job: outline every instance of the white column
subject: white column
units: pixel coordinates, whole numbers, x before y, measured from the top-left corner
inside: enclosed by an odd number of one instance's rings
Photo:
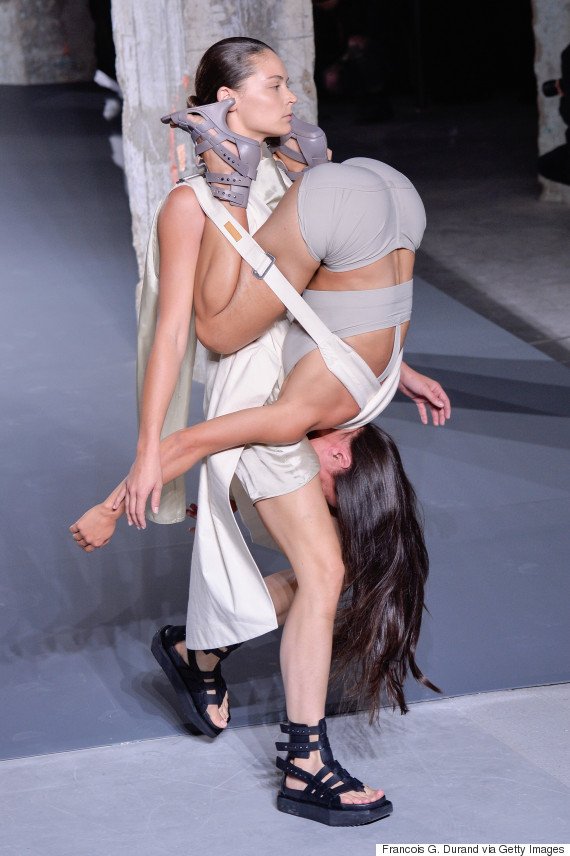
[[[145,249],[151,218],[158,203],[191,157],[190,137],[160,124],[160,115],[185,107],[187,94],[193,94],[193,75],[200,57],[212,43],[229,36],[248,35],[266,42],[284,59],[299,101],[296,112],[308,121],[316,120],[316,96],[313,80],[314,48],[311,0],[217,0],[113,0],[112,11],[118,78],[124,94],[123,133],[125,163],[133,225],[133,242],[142,276]]]
[[[535,61],[534,65],[538,91],[538,109],[539,117],[538,150],[541,155],[565,143],[566,126],[558,113],[559,98],[546,98],[542,93],[541,89],[543,81],[560,78],[560,53],[570,42],[570,0],[533,0],[533,25],[535,40]],[[549,201],[560,201],[570,205],[570,187],[539,176],[542,187],[542,198]]]

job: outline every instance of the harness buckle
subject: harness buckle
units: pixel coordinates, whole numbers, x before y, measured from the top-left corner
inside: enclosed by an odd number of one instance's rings
[[[181,175],[176,184],[184,183],[186,179],[190,179],[199,176],[204,176],[206,172],[206,167],[204,162],[195,162],[190,168]]]
[[[258,273],[255,269],[252,268],[252,273],[254,277],[260,280],[263,280],[277,259],[269,253],[265,253],[265,254],[269,260],[269,263],[266,269],[262,273]]]

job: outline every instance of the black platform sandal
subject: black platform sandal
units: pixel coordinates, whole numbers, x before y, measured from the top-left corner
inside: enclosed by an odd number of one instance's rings
[[[227,646],[224,651],[219,648],[203,650],[205,654],[212,653],[220,659],[212,671],[203,671],[198,668],[194,651],[189,651],[189,665],[185,662],[174,646],[186,638],[186,630],[184,626],[167,625],[158,631],[153,638],[151,648],[153,655],[166,674],[176,692],[186,726],[194,733],[204,734],[210,737],[215,737],[225,729],[215,725],[206,711],[209,704],[221,705],[227,690],[226,683],[221,673],[221,662],[243,643]],[[231,718],[229,714],[228,724]]]
[[[330,826],[353,826],[367,824],[388,816],[393,810],[392,803],[385,797],[367,804],[342,804],[340,795],[349,791],[365,791],[363,783],[350,775],[333,757],[326,731],[326,721],[323,717],[315,727],[296,723],[280,724],[282,732],[289,734],[289,743],[276,742],[276,750],[288,752],[286,760],[277,757],[276,765],[283,773],[283,780],[277,799],[277,808],[282,812],[320,822]],[[292,763],[293,758],[309,758],[310,751],[320,750],[323,766],[314,776]],[[287,787],[285,783],[287,775],[308,783],[305,789],[298,790]],[[318,735],[318,740],[311,742],[310,735]]]

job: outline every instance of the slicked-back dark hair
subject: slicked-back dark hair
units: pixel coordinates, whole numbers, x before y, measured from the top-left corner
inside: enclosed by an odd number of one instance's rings
[[[397,447],[392,438],[376,425],[370,424],[354,435],[351,445],[352,466],[336,475],[337,513],[343,557],[346,570],[346,590],[337,617],[333,647],[335,674],[349,676],[348,694],[368,706],[372,721],[384,699],[403,713],[408,712],[403,691],[408,668],[414,678],[434,691],[441,691],[423,675],[416,662],[415,655],[424,606],[424,587],[428,576],[429,564],[415,492],[405,473]]]
[[[217,92],[220,87],[226,86],[232,89],[239,89],[241,85],[253,72],[253,58],[267,51],[273,52],[272,48],[263,42],[249,37],[230,37],[219,41],[206,50],[199,63],[195,77],[195,90],[196,94],[188,98],[188,106],[198,106],[215,102],[217,98]]]

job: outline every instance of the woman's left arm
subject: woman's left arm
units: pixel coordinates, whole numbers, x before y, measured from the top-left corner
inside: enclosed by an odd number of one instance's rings
[[[400,378],[399,390],[415,402],[420,415],[420,419],[423,424],[429,424],[428,407],[434,426],[445,426],[445,421],[451,417],[451,404],[448,396],[439,382],[417,372],[404,362],[402,362]]]

